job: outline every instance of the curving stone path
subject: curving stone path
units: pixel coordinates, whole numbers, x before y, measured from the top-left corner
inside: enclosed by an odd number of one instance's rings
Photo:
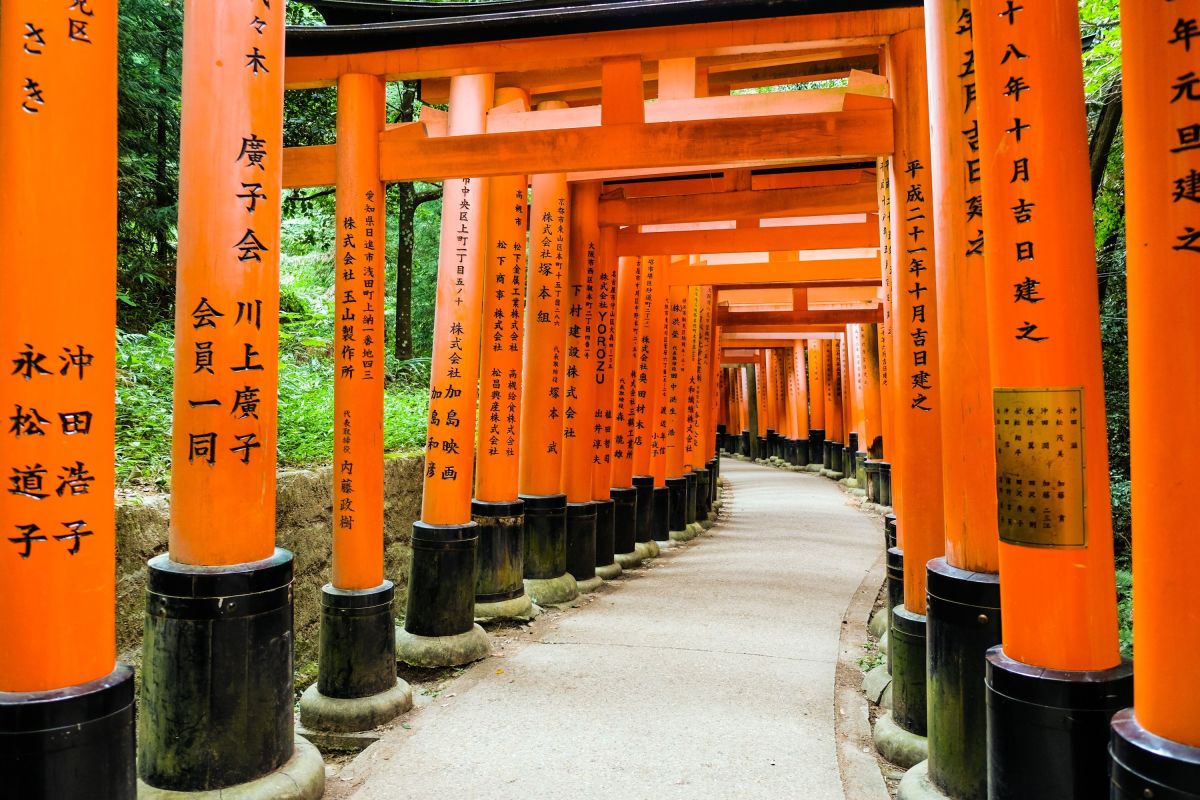
[[[396,727],[331,781],[328,797],[367,800],[467,798],[497,800],[727,798],[803,798],[807,800],[874,800],[887,794],[842,778],[835,729],[835,687],[843,618],[856,595],[874,599],[882,535],[876,520],[854,509],[843,492],[827,479],[724,459],[721,470],[729,483],[722,523],[693,543],[668,551],[650,567],[603,589],[590,604],[548,621],[539,637],[473,667],[440,697]]]

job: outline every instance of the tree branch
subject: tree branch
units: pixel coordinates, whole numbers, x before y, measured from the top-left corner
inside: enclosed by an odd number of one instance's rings
[[[1105,172],[1112,146],[1119,128],[1122,116],[1122,87],[1119,77],[1109,86],[1089,145],[1091,188],[1093,200],[1097,197]]]
[[[435,188],[416,193],[415,198],[415,206],[419,206],[425,203],[434,201],[442,198],[443,190],[439,184]]]
[[[289,197],[287,198],[289,202],[304,202],[335,194],[337,188],[332,188],[320,191],[307,196],[294,193]]]

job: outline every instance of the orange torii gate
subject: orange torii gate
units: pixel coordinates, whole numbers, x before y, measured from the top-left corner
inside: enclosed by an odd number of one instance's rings
[[[791,4],[788,17],[770,0],[580,3],[509,0],[505,9],[447,6],[431,21],[383,0],[316,1],[337,27],[290,29],[284,58],[283,3],[186,0],[171,552],[150,562],[138,769],[144,797],[231,789],[247,797],[319,798],[324,774],[318,753],[292,729],[291,554],[274,546],[279,199],[284,187],[337,187],[334,571],[322,597],[321,675],[301,704],[302,722],[327,736],[369,730],[412,702],[394,660],[425,667],[466,664],[491,650],[477,619],[524,617],[535,602],[562,603],[696,531],[715,494],[719,427],[743,454],[871,484],[875,501],[890,505],[904,592],[890,612],[895,711],[875,729],[880,749],[893,756],[929,728],[929,762],[905,779],[965,799],[987,782],[991,799],[1091,797],[1103,791],[1109,717],[1130,702],[1129,670],[1116,651],[1098,341],[1090,295],[1075,9],[989,0],[945,0]],[[86,57],[73,19],[66,40],[44,37],[39,4],[17,0],[0,22],[0,168],[19,191],[0,216],[24,272],[1,300],[0,345],[18,369],[1,375],[15,444],[0,509],[5,542],[0,618],[18,656],[0,669],[0,734],[23,736],[18,789],[27,797],[133,798],[131,673],[115,663],[105,598],[113,592],[103,513],[78,497],[112,486],[102,449],[114,368],[102,345],[106,319],[81,310],[78,328],[50,326],[26,313],[42,289],[28,232],[47,229],[29,151],[100,119],[106,142],[79,185],[96,209],[112,208],[115,4],[96,0]],[[404,625],[397,631],[382,556],[381,292],[385,184],[413,180],[445,181],[422,516],[414,526]],[[1144,607],[1152,679],[1113,733],[1123,798],[1178,778],[1200,737],[1155,679],[1169,676],[1171,591],[1153,588]],[[1131,129],[1131,141],[1160,150],[1131,171],[1131,191],[1178,227],[1170,239],[1143,214],[1130,229],[1182,276],[1196,240],[1180,205],[1162,205],[1160,162],[1183,168],[1191,152],[1185,105],[1175,130]],[[1138,48],[1129,83],[1163,93],[1160,76],[1184,71],[1190,46],[1169,23],[1200,0],[1176,0],[1172,13],[1139,8],[1130,17]],[[63,288],[64,309],[110,294],[111,213],[77,224]],[[282,90],[339,87],[337,144],[282,148]],[[383,124],[384,85],[414,79],[450,111],[404,125]],[[1168,519],[1139,508],[1148,572],[1177,582]],[[1154,374],[1133,370],[1141,465],[1158,462]],[[1018,458],[1030,423],[1065,429],[1058,457]],[[82,734],[66,759],[45,754],[60,707]],[[1143,324],[1162,297],[1146,277],[1134,281]],[[831,79],[847,85],[752,94],[732,90]],[[55,601],[34,627],[29,598],[51,588]],[[52,458],[65,475],[52,498],[41,471]],[[42,357],[62,346],[64,366],[55,385]],[[68,558],[44,558],[55,521]],[[1156,352],[1148,324],[1136,350],[1149,366]],[[971,609],[965,621],[938,615],[942,600]],[[52,407],[63,437],[38,439]],[[74,506],[81,522],[35,519]],[[1057,604],[1044,603],[1044,587],[1063,587]],[[76,395],[92,405],[84,412],[61,405]],[[980,713],[991,731],[981,754]],[[980,674],[991,706],[981,713]],[[955,423],[970,414],[971,439]]]

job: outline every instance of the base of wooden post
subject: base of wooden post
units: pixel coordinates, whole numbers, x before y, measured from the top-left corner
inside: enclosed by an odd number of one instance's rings
[[[1092,671],[1058,671],[1019,662],[1006,656],[999,645],[989,650],[986,657],[988,780],[990,800],[1076,800],[1110,796],[1108,752],[1111,722],[1115,714],[1133,703],[1132,661],[1126,660],[1112,669]]]
[[[1185,800],[1200,798],[1200,749],[1160,737],[1146,730],[1137,722],[1132,709],[1124,709],[1114,716],[1111,724],[1112,800],[1142,800],[1146,798],[1178,798]]]
[[[134,725],[134,674],[132,668],[120,663],[111,674],[85,684],[39,692],[0,692],[0,771],[5,777],[4,796],[32,800],[57,800],[61,798],[94,798],[98,800],[134,800],[136,793]]]

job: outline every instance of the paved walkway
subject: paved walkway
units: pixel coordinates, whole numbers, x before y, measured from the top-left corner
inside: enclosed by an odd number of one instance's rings
[[[835,742],[835,672],[844,613],[881,552],[881,534],[874,519],[847,505],[847,495],[825,478],[725,460],[721,469],[731,484],[721,525],[689,545],[668,551],[652,566],[601,590],[590,604],[549,620],[538,639],[506,648],[506,657],[483,661],[407,720],[330,781],[329,796],[357,800],[408,798],[487,800],[735,798],[870,800],[859,791],[844,792]]]

